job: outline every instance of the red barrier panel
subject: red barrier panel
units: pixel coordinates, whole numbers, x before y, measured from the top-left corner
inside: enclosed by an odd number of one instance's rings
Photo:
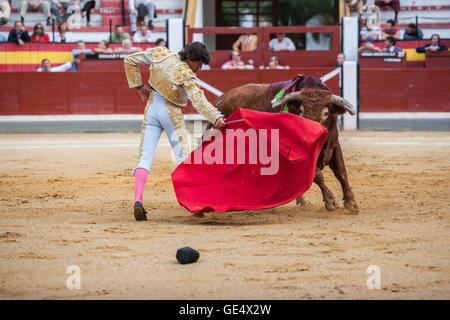
[[[124,72],[88,72],[46,73],[10,72],[0,74],[0,115],[40,115],[63,114],[142,114],[144,105],[136,91],[129,89]],[[450,83],[448,76],[449,69],[360,69],[360,96],[362,112],[450,112],[450,94],[448,90]],[[333,68],[322,69],[310,68],[308,69],[276,70],[221,70],[201,71],[197,73],[200,79],[225,92],[235,87],[250,83],[271,83],[292,79],[298,72],[307,75],[325,74]],[[338,77],[334,77],[326,83],[335,93],[339,93]],[[210,102],[214,103],[217,97],[205,90],[206,95]],[[193,113],[192,106],[182,109],[186,113]],[[143,71],[143,82],[148,80],[148,71]]]
[[[440,70],[432,69],[360,69],[360,98],[361,112],[450,112],[450,93],[448,89],[450,85],[450,81],[448,77],[449,69]]]
[[[9,72],[0,74],[0,115],[39,115],[62,114],[139,114],[143,112],[144,105],[136,91],[128,88],[125,72],[83,72],[49,73]],[[291,79],[298,73],[303,73],[307,75],[323,74],[329,72],[333,68],[323,69],[314,69],[275,70],[213,70],[196,72],[199,78],[224,92],[236,87],[249,83],[272,83]],[[339,93],[338,80],[336,76],[327,83],[334,92]],[[214,103],[218,97],[205,90],[205,94],[210,102]],[[142,78],[145,83],[148,79],[148,70],[143,69]],[[195,112],[190,105],[182,111],[189,114]]]

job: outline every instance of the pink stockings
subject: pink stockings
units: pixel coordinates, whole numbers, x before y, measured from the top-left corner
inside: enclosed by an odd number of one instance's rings
[[[145,185],[149,174],[147,170],[142,168],[137,168],[134,173],[135,179],[135,202],[138,201],[142,204],[143,204],[143,194]]]

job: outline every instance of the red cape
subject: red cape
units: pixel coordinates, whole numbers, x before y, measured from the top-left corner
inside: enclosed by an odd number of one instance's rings
[[[203,142],[202,146],[193,151],[184,162],[179,165],[172,174],[172,178],[175,191],[179,203],[191,212],[208,212],[213,211],[220,212],[271,208],[292,201],[307,191],[310,187],[314,179],[317,159],[328,134],[327,129],[318,123],[293,114],[285,113],[272,113],[260,112],[247,109],[237,109],[226,121],[227,125],[212,140]],[[262,134],[257,135],[258,142],[252,146],[247,138],[243,155],[245,159],[243,164],[237,164],[238,139],[230,133],[229,129],[241,129],[245,132],[251,131],[260,133],[262,129],[267,129],[267,140]],[[213,155],[218,159],[223,159],[221,164],[217,163],[205,164],[207,154]],[[234,156],[234,161],[227,161],[227,152]],[[261,152],[268,155],[268,158],[261,158]],[[212,146],[216,146],[216,152],[211,152]],[[262,174],[261,168],[271,174]],[[278,139],[276,132],[272,129],[278,129]],[[271,148],[274,148],[274,154],[271,154]]]

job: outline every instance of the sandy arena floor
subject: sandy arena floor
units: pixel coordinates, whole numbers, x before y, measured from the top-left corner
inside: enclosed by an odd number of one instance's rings
[[[135,222],[132,214],[133,194],[133,177],[129,174],[137,159],[139,134],[0,135],[0,299],[117,299],[361,299],[450,299],[450,185],[450,133],[408,132],[345,132],[341,136],[350,181],[361,209],[359,215],[350,215],[343,209],[330,213],[325,210],[318,187],[314,185],[307,193],[314,206],[310,208],[297,208],[294,202],[269,210],[215,214],[209,214],[203,219],[195,218],[177,203],[169,175],[175,167],[170,160],[170,150],[166,138],[161,140],[144,197],[145,206],[150,212],[148,222]],[[175,258],[176,249],[184,246],[196,248],[202,254],[197,264],[179,265]],[[67,289],[67,267],[75,264],[81,269],[81,289]],[[367,268],[371,265],[379,266],[381,273],[381,289],[367,289]],[[326,181],[336,195],[342,197],[339,185],[330,170],[325,169]]]

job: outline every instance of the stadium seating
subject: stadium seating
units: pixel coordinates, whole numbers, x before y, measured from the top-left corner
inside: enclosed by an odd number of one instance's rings
[[[419,28],[424,32],[424,38],[429,39],[433,33],[438,33],[443,38],[450,38],[450,0],[400,0],[401,9],[398,15],[398,21],[402,34],[409,23],[416,23],[416,17],[418,18]],[[388,8],[381,9],[380,20],[382,27],[383,27],[387,20],[394,18],[394,13]],[[366,3],[367,6],[373,5],[375,1],[373,0],[368,0]]]
[[[81,19],[81,28],[70,30],[74,33],[75,39],[81,39],[88,42],[98,42],[109,37],[109,21],[111,20],[113,28],[117,24],[122,24],[122,14],[121,12],[122,4],[121,0],[97,0],[95,9],[91,11],[91,27],[86,27],[86,19]],[[165,22],[168,18],[179,17],[181,16],[183,0],[154,0],[156,7],[157,18],[152,21],[155,28],[152,31],[156,39],[160,37],[165,39],[165,35],[166,27]],[[20,20],[20,0],[12,0],[12,10],[10,19],[7,25],[0,27],[0,33],[7,37],[9,31],[13,28],[14,22]],[[40,22],[45,25],[45,19],[41,12],[29,12],[25,19],[25,24],[26,28],[29,32],[33,30],[34,24]],[[129,31],[129,16],[128,12],[129,5],[128,0],[125,0],[125,7],[126,11],[125,18],[125,31]],[[49,35],[51,41],[53,37],[50,26],[45,26],[45,30]]]

